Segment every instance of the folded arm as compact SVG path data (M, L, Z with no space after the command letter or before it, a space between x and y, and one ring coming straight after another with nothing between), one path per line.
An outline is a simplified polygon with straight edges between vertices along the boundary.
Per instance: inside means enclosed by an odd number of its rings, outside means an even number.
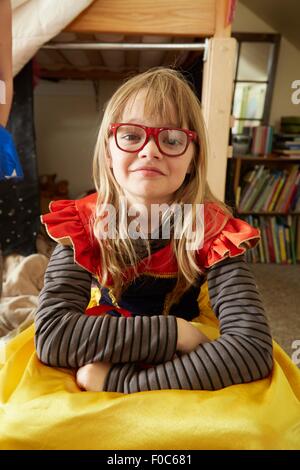
M110 369L103 387L104 391L114 391L126 393L132 393L140 391L165 389L214 390L235 384L248 382L264 378L269 374L273 367L272 341L262 302L259 295L253 275L243 256L228 258L208 270L207 279L210 299L212 307L220 322L220 337L216 340L199 345L195 350L169 361L141 371L136 364L115 365Z
M43 362L51 366L76 368L89 363L100 361L113 363L130 363L140 361L146 363L160 363L171 359L176 351L177 337L177 323L175 317L155 316L116 317L108 315L104 316L90 316L84 314L90 299L91 285L92 278L90 273L74 263L72 247L58 245L54 251L45 274L45 283L39 298L39 306L36 313L35 320L36 331L35 336L35 344L38 357Z

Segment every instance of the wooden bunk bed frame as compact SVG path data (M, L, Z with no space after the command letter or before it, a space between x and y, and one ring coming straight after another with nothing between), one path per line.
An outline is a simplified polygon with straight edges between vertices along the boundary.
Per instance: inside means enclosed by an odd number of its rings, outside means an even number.
M231 0L154 0L99 0L95 0L91 5L66 27L65 32L82 33L96 33L103 34L107 33L133 35L165 35L177 37L196 37L208 39L208 51L207 58L204 63L202 93L202 108L208 132L210 148L208 163L208 181L214 194L224 201L226 176L227 160L232 154L231 149L228 145L228 139L231 120L231 106L233 86L236 40L231 37L231 25L227 19L230 15L235 2Z

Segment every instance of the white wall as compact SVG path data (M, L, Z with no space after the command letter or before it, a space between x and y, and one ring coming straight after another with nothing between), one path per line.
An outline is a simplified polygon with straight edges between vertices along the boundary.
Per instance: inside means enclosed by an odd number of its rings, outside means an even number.
M103 104L107 101L117 87L119 82L111 81L100 81L99 94L100 110L96 110L96 99L92 81L62 81L56 82L41 80L35 89L35 97L34 104L38 166L39 174L57 174L57 180L67 179L69 183L70 197L77 197L83 192L93 187L92 178L92 157L99 127L101 121Z
M300 115L300 104L296 105L292 103L291 98L292 92L291 85L294 80L300 80L300 51L282 36L275 82L271 107L270 122L278 131L281 116ZM273 33L277 32L257 16L244 5L238 2L235 19L233 24L232 31L238 32ZM283 15L284 13L284 4L283 6Z
M291 87L292 82L296 80L300 80L300 51L284 38L282 38L281 45L281 50L279 58L278 67L275 83L270 118L271 124L278 128L281 116L300 116L300 104L293 104L291 98L292 93L295 91Z

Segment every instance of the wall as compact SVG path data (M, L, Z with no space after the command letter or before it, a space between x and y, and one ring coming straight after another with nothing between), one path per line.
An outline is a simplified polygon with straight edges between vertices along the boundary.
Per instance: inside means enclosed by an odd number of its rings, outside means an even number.
M76 198L83 192L93 187L92 178L92 156L102 115L103 104L107 101L117 87L119 82L109 81L100 81L99 94L100 109L97 111L95 92L91 81L61 81L57 82L41 80L36 87L34 104L38 166L39 174L57 174L57 180L65 179L69 180L70 197Z
M296 115L300 115L300 104L296 105L292 103L291 98L292 92L291 85L294 80L300 79L300 51L282 36L273 95L270 118L270 124L278 128L281 116ZM234 23L232 29L235 32L275 33L277 32L242 4L238 2ZM283 14L286 14L283 6Z

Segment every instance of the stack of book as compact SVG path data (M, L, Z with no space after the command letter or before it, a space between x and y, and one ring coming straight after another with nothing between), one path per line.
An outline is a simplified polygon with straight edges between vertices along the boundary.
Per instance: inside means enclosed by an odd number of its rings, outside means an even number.
M274 136L273 152L279 156L290 157L300 157L300 134L293 134L279 133Z
M272 153L273 139L273 127L269 126L258 126L253 128L252 135L252 140L251 153L254 155L266 155Z
M273 152L275 154L286 157L300 157L300 116L282 116L280 124L280 133L274 135Z
M282 118L281 116L280 129L282 133L296 134L300 134L300 116L283 116Z
M294 164L290 166L289 170L285 169L271 169L261 165L255 165L253 169L244 175L243 180L244 184L242 188L239 186L236 194L236 206L239 212L273 212L285 214L292 212L296 212L300 211L300 168L298 164Z

